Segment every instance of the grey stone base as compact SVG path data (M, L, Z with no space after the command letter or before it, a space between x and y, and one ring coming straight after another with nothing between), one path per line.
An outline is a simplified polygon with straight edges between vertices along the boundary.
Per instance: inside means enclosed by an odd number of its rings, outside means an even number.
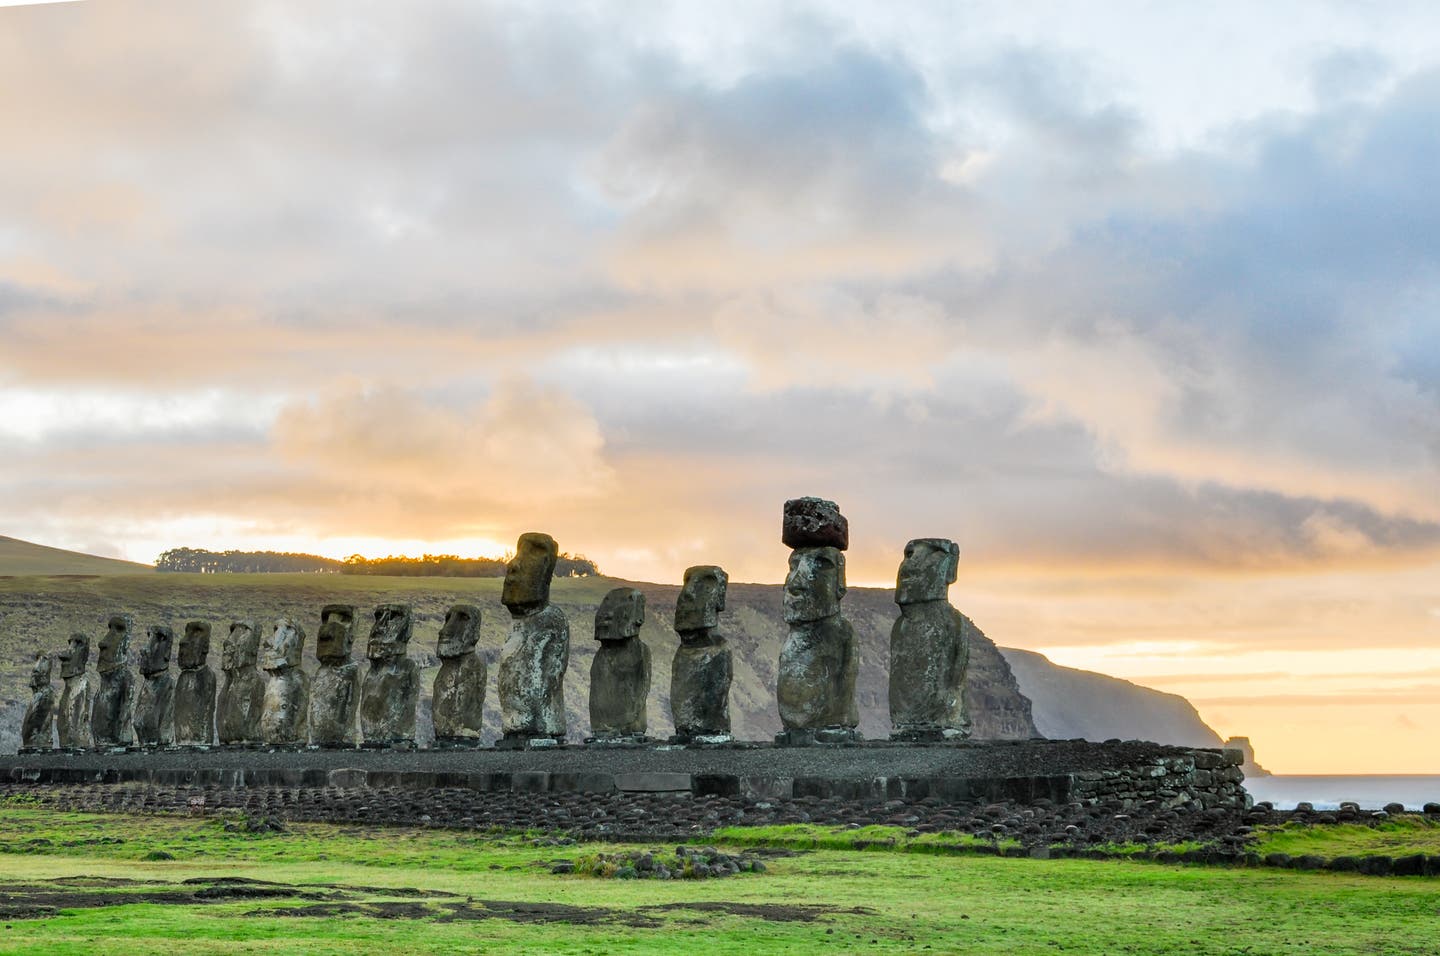
M584 743L586 747L606 749L634 749L647 748L654 745L657 741L645 735L632 735L628 736L608 737L593 737L585 738Z
M808 747L818 745L836 745L855 744L864 740L855 728L827 728L816 730L796 729L783 731L775 735L774 742L777 747Z
M968 739L968 733L952 728L930 727L907 727L892 732L888 737L892 742L903 743L941 743Z
M431 743L431 749L453 751L475 750L481 746L482 742L479 737L437 737Z
M1073 741L894 743L868 740L841 746L780 747L744 742L712 746L562 747L552 738L519 738L510 750L479 748L401 753L382 750L326 751L214 751L206 753L44 754L0 757L0 785L128 784L238 788L254 787L459 788L482 791L609 791L709 795L755 799L816 797L852 800L933 799L946 803L1053 801L1124 807L1147 805L1241 808L1249 805L1235 751L1178 748L1140 742L1101 744Z
M503 751L528 750L546 750L563 748L565 744L565 736L551 737L537 737L526 734L507 734L495 741L495 749Z

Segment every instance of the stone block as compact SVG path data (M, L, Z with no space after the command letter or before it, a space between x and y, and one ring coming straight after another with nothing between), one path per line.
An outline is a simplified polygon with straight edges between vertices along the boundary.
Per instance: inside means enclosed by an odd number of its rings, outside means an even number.
M508 772L476 772L468 774L468 786L472 789L484 792L513 790L513 774Z
M511 774L511 783L513 791L520 792L537 793L549 791L551 783L551 774L546 772L530 771L524 771Z
M628 792L667 792L692 791L693 779L692 774L671 772L631 772L615 774L614 779L617 789Z
M555 772L551 774L550 789L556 791L589 792L614 792L617 788L614 774L599 772Z
M362 788L368 785L366 770L359 768L338 768L327 773L326 785L344 789Z
M804 497L785 501L782 528L782 543L793 549L811 547L833 547L843 551L848 549L848 521L840 512L835 502L813 497Z

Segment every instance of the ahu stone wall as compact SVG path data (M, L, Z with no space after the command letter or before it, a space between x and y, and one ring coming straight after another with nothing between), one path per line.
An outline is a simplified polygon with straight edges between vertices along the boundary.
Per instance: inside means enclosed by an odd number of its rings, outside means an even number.
M1240 767L1241 755L1238 751L1207 749L1181 750L1170 747L1170 752L1141 762L1079 772L1074 775L1071 792L1072 799L1094 805L1106 805L1129 811L1155 800L1163 808L1179 808L1197 802L1204 808L1246 809L1250 804L1250 799L1243 786L1244 774Z

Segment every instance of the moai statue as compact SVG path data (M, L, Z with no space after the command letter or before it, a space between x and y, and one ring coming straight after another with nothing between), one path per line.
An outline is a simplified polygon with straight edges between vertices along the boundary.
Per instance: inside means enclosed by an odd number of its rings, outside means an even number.
M301 668L305 632L296 621L285 619L278 619L263 649L259 665L267 674L260 720L261 736L267 745L279 747L295 747L306 744L309 695L309 679Z
M366 747L390 747L400 749L414 749L416 714L420 691L420 667L407 655L412 629L411 607L403 604L382 604L376 608L367 646L367 654L370 664L363 682L359 712L361 733Z
M322 608L321 621L316 640L316 655L320 664L311 680L308 723L311 747L351 749L355 746L356 718L359 701L360 663L351 657L356 607L352 605L330 604Z
M732 739L729 706L729 692L733 675L732 653L718 629L719 615L725 606L728 576L722 568L715 566L696 566L686 570L675 610L674 627L681 640L672 662L670 704L675 731L673 743L727 743Z
M508 749L562 744L566 733L566 715L563 686L569 655L569 628L564 612L549 603L550 585L559 552L555 541L547 534L527 533L519 537L515 556L507 565L501 599L513 618L510 636L499 653L497 685L503 736L496 746Z
M99 642L99 656L97 661L98 685L93 694L91 718L93 745L100 749L124 747L131 744L134 707L134 675L128 659L130 628L129 618L123 615L113 615L108 619L106 635Z
M140 659L141 680L134 718L136 742L143 747L168 746L174 742L175 679L170 669L173 641L173 630L165 625L154 625L147 628L147 641Z
M433 684L432 709L436 747L473 747L478 744L482 727L488 668L483 658L476 651L481 621L481 610L474 605L456 604L448 610L436 645L441 664Z
M964 702L964 688L969 649L960 614L948 601L948 588L956 579L959 549L952 540L924 537L908 542L898 572L895 599L902 614L892 628L890 642L890 714L893 740L926 741L963 738L969 735L970 723Z
M91 716L92 700L92 687L87 670L90 649L88 635L77 632L72 634L66 647L59 652L63 689L56 719L59 747L66 750L90 749L93 745Z
M229 633L222 646L222 668L223 682L218 693L216 712L216 727L218 740L222 745L233 746L253 745L262 742L261 720L266 689L266 680L258 668L260 633L253 621L234 621L230 626Z
M217 679L215 673L208 665L212 629L208 622L191 621L186 624L177 655L180 671L175 690L175 739L178 744L193 747L207 747L214 741L216 725Z
M645 596L638 589L621 587L608 592L597 609L594 621L594 638L601 644L593 659L590 673L589 704L592 742L626 742L643 743L647 738L647 703L651 681L651 650L639 637L645 614Z
M840 603L846 591L844 553L848 545L848 524L833 502L815 498L803 498L785 502L782 542L793 548L783 596L784 616L790 630L780 655L777 689L778 706L784 730L777 738L777 743L796 745L843 742L857 739L858 711L855 692L859 655L853 628L841 613Z
M53 660L49 654L37 655L30 681L32 699L25 711L22 720L20 753L27 753L52 750L54 746L54 733L55 697L51 681L52 676Z

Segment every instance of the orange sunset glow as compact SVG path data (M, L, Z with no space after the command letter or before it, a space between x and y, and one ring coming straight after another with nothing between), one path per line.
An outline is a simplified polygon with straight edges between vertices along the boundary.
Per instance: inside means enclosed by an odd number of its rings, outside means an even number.
M907 539L943 535L962 548L952 601L998 643L1186 697L1219 735L1247 735L1275 773L1440 774L1440 196L1433 187L1440 140L1440 13L1426 29L1396 29L1387 12L1264 4L1225 27L1181 28L1173 5L941 5L293 3L171 1L24 5L0 9L0 535L147 563L175 546L359 554L501 555L534 529L621 579L678 584L687 565L722 564L735 582L781 582L780 503L803 494L835 499L850 519L849 584L891 587Z

